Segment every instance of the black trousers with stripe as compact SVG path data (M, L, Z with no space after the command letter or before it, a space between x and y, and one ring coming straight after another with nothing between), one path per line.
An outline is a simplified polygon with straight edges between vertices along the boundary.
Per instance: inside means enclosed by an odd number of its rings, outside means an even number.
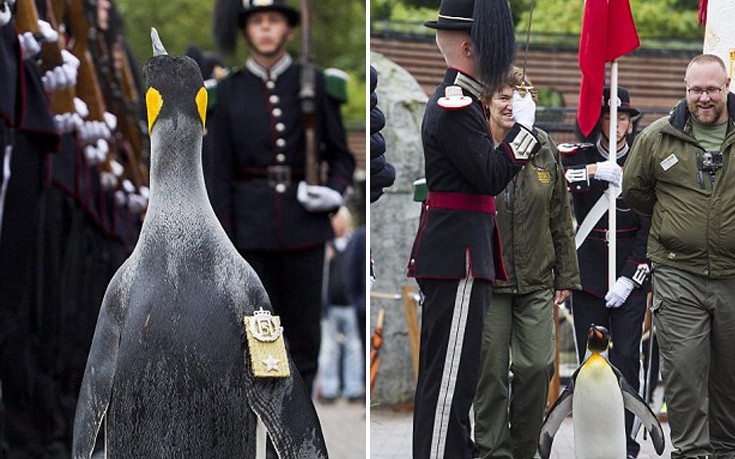
M480 352L485 310L490 301L492 286L490 282L469 278L458 280L417 279L424 298L421 323L421 338L418 381L414 401L413 438L413 459L472 459L474 447L470 437L470 422L469 413L474 397L480 369Z

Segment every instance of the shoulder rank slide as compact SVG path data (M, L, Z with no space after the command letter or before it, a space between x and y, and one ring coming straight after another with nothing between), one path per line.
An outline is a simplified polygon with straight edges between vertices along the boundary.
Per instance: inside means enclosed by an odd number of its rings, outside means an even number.
M274 377L278 378L291 376L288 357L286 353L284 338L279 316L272 316L270 312L261 308L251 316L244 316L244 325L247 337L249 352L252 366L255 377Z
M461 87L456 85L452 85L445 88L445 96L439 98L437 102L439 106L448 110L458 110L466 107L472 104L472 99L469 97L464 95Z

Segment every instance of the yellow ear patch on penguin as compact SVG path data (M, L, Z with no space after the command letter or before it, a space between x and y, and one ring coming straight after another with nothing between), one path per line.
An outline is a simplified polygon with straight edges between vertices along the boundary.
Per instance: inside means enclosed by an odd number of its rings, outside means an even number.
M148 118L148 124L149 134L150 134L152 127L156 120L161 110L163 104L163 100L161 95L157 89L150 87L146 93L146 103Z
M202 124L203 129L205 127L206 117L206 112L208 100L208 94L205 87L203 85L198 92L195 99Z

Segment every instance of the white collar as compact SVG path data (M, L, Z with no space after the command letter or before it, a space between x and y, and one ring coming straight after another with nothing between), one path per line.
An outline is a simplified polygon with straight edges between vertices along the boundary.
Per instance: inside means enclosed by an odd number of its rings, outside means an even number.
M283 57L278 61L269 69L264 68L251 57L246 60L246 68L264 81L274 81L290 67L293 61L289 53L285 53Z
M482 84L473 79L469 76L457 70L457 74L455 78L454 83L470 93L476 98L479 99L484 87Z
M605 159L609 159L609 155L607 147L608 146L607 142L603 142L602 134L598 137L597 146L598 151ZM623 147L618 149L616 155L616 159L619 159L627 154L629 147L628 143L626 142Z

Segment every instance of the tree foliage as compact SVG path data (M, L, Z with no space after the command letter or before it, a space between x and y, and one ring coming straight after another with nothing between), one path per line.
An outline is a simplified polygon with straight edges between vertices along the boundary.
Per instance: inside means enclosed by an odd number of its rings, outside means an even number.
M630 3L637 29L642 40L655 37L701 38L703 33L697 22L697 6L696 1L686 3L680 0L631 0ZM582 0L573 1L565 0L535 0L532 25L533 31L542 32L578 34L580 31L584 4ZM520 11L516 20L516 31L525 31L528 23L530 0L515 0L510 3Z
M365 23L365 3L361 0L312 0L312 12L314 55L316 64L323 68L336 67L348 72L351 80L348 86L350 100L343 110L344 117L351 123L365 123L365 60ZM126 30L125 36L139 63L139 68L152 54L149 28L156 27L169 53L183 55L190 44L195 44L205 51L217 51L212 33L214 0L116 0L116 7L124 19ZM242 38L238 37L238 50L233 56L223 56L229 66L241 66L246 56L246 47ZM298 55L300 30L296 30L296 38L289 48L294 55ZM298 1L288 2L298 8Z
M644 39L648 37L671 37L701 39L703 33L697 22L697 0L630 0L632 10L639 34ZM533 0L534 5L532 31L540 33L557 33L578 34L581 27L584 0ZM371 0L371 14L375 19L409 20L419 21L435 19L439 4L438 0ZM529 15L529 10L532 0L510 0L517 32L521 33L526 31Z

